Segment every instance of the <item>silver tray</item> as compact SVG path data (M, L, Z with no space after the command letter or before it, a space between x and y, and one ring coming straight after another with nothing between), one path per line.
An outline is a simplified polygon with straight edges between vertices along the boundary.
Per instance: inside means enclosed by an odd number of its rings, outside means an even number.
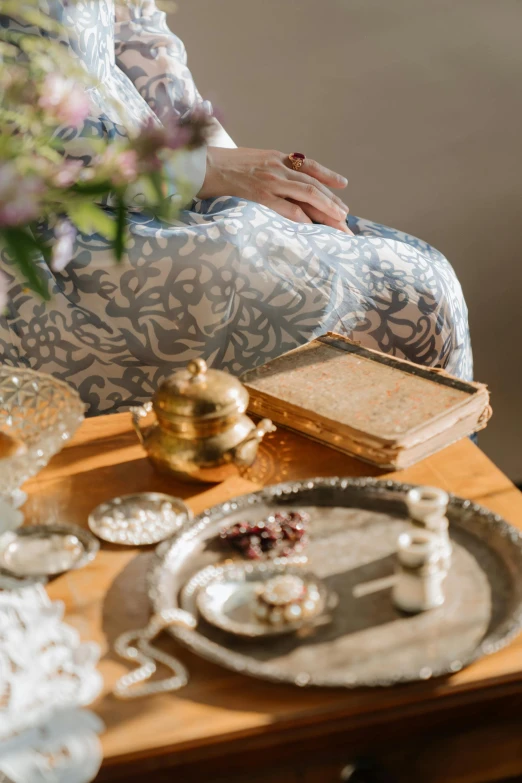
M223 561L229 554L217 536L221 529L241 520L260 520L278 508L293 506L310 513L308 556L310 560L307 570L314 572L340 599L330 624L318 627L303 639L295 635L257 640L237 637L218 629L199 618L195 631L173 627L168 631L191 651L234 671L277 682L333 687L385 686L454 673L481 656L495 652L508 643L522 628L522 533L495 514L467 500L451 496L448 512L453 550L453 565L445 584L446 600L443 607L414 616L405 616L393 607L389 588L383 588L393 573L397 535L408 527L404 495L411 485L372 479L311 479L279 485L218 505L198 517L174 539L161 545L149 578L149 593L156 612L178 607L183 586L199 569Z

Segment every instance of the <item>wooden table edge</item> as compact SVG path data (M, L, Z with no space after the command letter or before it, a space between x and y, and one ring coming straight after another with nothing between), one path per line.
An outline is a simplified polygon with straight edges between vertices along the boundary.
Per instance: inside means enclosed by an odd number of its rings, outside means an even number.
M501 701L522 694L522 680L511 682L506 680L485 688L475 689L473 698L468 698L470 689L450 693L443 701L435 700L406 703L400 706L373 710L355 715L339 712L324 714L325 720L316 720L324 713L320 711L308 712L304 715L295 714L289 719L281 719L248 729L233 731L226 734L202 738L195 741L185 741L111 756L103 759L103 769L148 760L170 757L172 766L182 765L197 760L219 758L242 751L242 743L246 740L253 742L258 750L268 747L281 747L296 742L303 742L312 737L316 739L329 737L333 732L345 734L347 739L353 733L392 722L414 721L420 714L424 718L460 708L469 708L478 703L488 706L493 702ZM274 731L266 732L268 724Z

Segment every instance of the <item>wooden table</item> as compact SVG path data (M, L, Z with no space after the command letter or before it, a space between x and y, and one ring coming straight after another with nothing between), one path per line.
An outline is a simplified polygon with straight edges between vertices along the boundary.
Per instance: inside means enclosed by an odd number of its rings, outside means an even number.
M107 726L102 739L105 760L98 781L153 781L239 781L281 783L328 783L347 778L346 765L364 756L383 769L380 780L419 783L476 783L522 776L522 637L502 651L449 678L387 689L349 691L300 689L261 682L235 675L190 654L165 635L163 644L177 653L190 670L190 684L179 693L158 695L130 702L117 701L110 693L113 683L128 667L110 652L115 637L124 630L143 626L150 614L144 581L152 550L137 550L102 544L99 555L91 565L56 579L48 586L51 598L65 601L68 622L76 627L85 640L96 640L104 651L100 667L105 683L104 693L94 707ZM272 482L321 475L379 475L377 470L282 429L269 437L255 466L240 477L209 488L175 482L155 475L132 431L128 413L86 421L71 444L28 484L29 498L26 508L28 522L60 520L85 526L88 513L96 504L126 491L161 490L185 498L196 513L213 504ZM420 464L391 476L400 480L435 485L485 505L522 528L522 494L472 443L465 439Z

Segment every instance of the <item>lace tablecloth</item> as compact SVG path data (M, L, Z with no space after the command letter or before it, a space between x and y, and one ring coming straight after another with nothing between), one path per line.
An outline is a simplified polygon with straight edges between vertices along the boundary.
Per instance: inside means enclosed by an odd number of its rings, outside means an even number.
M102 689L102 679L96 668L100 650L95 643L82 643L76 630L62 622L65 606L60 602L51 602L42 585L19 586L15 581L0 577L0 783L86 783L96 777L102 757L98 736L104 725L92 712L80 708L92 702Z

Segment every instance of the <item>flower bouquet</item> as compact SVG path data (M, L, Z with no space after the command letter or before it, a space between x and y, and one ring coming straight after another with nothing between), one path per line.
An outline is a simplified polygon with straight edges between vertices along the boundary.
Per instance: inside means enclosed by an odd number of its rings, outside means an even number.
M21 21L19 30L0 26L0 243L30 288L44 298L49 298L48 287L33 260L43 257L54 272L62 271L72 256L76 232L98 233L110 242L116 262L121 259L125 249L127 210L139 192L141 207L164 219L175 217L181 205L191 198L187 183L176 179L174 160L182 151L203 145L211 119L207 113L193 113L184 121L165 113L161 124L151 118L135 132L115 141L108 138L86 140L90 148L87 162L67 154L64 141L70 129L80 129L90 111L88 92L91 78L82 65L59 41L60 25L38 9L37 0L0 0L0 23L2 15ZM0 277L0 309L5 308L7 285L6 277ZM38 27L45 35L30 35L23 31L27 26Z

